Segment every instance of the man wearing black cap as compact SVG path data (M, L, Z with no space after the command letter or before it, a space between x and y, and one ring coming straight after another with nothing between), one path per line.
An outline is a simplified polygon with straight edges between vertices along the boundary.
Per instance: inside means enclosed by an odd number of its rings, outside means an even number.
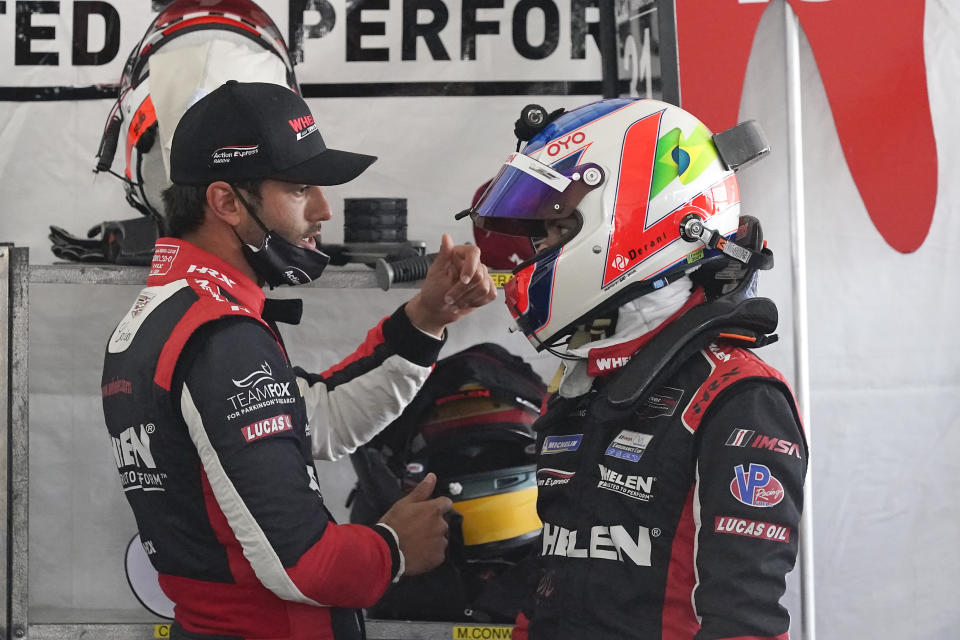
M159 575L160 585L176 606L171 638L200 639L251 638L290 639L364 637L360 608L371 606L399 575L425 572L443 561L449 499L430 498L436 478L430 476L371 527L336 524L322 502L312 459L334 459L354 450L397 417L425 380L443 344L444 326L495 298L495 288L474 246L454 246L447 234L418 294L370 332L364 344L344 362L319 375L291 366L274 321L299 321L299 309L266 300L261 285L302 284L319 277L329 258L316 249L321 225L332 216L321 186L341 184L359 175L376 158L327 148L305 103L295 92L278 85L230 81L187 109L174 134L170 159L172 186L163 194L170 237L158 239L147 285L111 336L104 363L102 404L122 485L136 517L142 543Z

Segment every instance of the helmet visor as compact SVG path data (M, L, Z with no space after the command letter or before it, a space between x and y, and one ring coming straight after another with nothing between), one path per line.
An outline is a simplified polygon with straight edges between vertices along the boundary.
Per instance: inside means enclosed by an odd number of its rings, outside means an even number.
M587 193L603 183L604 173L598 165L589 163L560 170L555 169L521 153L514 153L509 156L500 171L477 202L470 210L471 218L477 227L504 234L534 237L545 235L545 223L550 220L563 218L571 215Z

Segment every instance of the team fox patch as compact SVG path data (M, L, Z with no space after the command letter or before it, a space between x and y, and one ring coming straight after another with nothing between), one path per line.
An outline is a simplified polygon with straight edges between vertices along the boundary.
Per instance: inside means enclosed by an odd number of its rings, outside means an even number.
M241 428L241 432L248 443L276 433L292 430L292 420L290 415L286 414L277 416L252 423Z

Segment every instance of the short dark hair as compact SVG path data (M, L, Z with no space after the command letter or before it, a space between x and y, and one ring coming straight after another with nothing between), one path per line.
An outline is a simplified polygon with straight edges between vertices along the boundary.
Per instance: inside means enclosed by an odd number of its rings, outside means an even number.
M161 192L168 235L175 238L181 238L185 235L199 228L204 221L206 201L206 193L208 185L195 185L173 184ZM262 203L261 194L262 179L233 182L233 188L240 189L249 195L254 206L258 206Z

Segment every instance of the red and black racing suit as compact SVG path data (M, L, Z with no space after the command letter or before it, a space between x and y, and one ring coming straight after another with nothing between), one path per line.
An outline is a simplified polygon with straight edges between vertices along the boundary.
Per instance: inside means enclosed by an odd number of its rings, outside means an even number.
M317 376L290 365L275 324L264 318L265 295L254 282L224 262L186 242L165 237L158 241L148 282L109 340L103 371L103 407L122 486L136 518L141 541L159 575L161 588L175 604L174 638L260 638L278 640L362 638L363 624L358 609L372 605L403 568L395 534L384 526L337 525L323 504L312 459L332 459L350 452L398 416L426 378L443 342L416 330L401 308L371 331L363 345L343 363Z
M719 340L689 358L664 382L626 411L602 411L605 387L615 374L603 375L602 369L622 364L651 338L649 334L634 342L591 353L588 365L596 378L587 394L556 399L535 426L538 436L538 512L544 525L535 594L518 618L514 638L608 640L786 640L790 615L779 602L785 590L785 577L795 564L808 453L794 398L782 376L747 350ZM703 298L693 298L678 315Z

